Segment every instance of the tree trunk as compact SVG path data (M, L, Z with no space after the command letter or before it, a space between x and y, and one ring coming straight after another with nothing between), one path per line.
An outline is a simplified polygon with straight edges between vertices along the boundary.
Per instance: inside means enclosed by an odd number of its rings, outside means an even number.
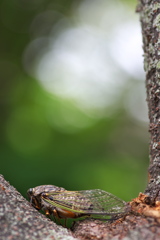
M76 222L73 226L71 231L57 225L33 208L9 183L4 180L3 176L0 176L0 240L5 240L46 239L66 239L70 240L75 239L99 239L112 240L121 239L128 240L132 239L137 240L153 240L160 239L160 155L160 59L160 0L139 0L139 4L136 10L139 12L141 21L143 38L144 60L144 66L146 73L146 78L147 100L148 104L150 125L149 130L151 134L150 151L149 182L144 194L141 194L130 203L131 211L122 218L118 220L105 222L98 220L94 220L88 219Z
M149 113L149 119L150 123L149 130L151 135L150 146L150 155L149 178L149 182L145 193L150 196L152 201L159 200L160 202L160 141L160 1L152 0L153 1L145 0L146 1L140 0L140 17L141 21L143 42L144 56L144 66L146 74L146 80L147 98Z

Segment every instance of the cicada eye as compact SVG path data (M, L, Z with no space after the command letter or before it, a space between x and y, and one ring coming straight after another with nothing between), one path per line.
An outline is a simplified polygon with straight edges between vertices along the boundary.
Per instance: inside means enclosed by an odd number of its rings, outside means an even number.
M27 192L27 193L30 198L33 194L33 188L30 188Z

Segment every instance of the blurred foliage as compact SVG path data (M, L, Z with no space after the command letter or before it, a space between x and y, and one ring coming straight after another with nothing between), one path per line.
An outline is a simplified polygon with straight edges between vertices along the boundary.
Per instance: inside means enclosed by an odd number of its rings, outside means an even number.
M45 32L41 32L42 37L47 35L53 26L62 16L69 16L73 10L82 0L6 0L1 1L1 12L0 25L1 29L0 48L0 74L1 84L0 93L1 97L0 108L0 112L1 116L0 120L1 142L0 148L1 172L5 177L13 185L25 196L28 188L43 184L51 184L63 187L69 190L74 190L100 188L110 192L128 201L132 198L136 197L139 191L143 191L146 183L146 170L148 163L148 142L147 125L144 123L140 123L127 114L121 104L114 106L113 105L106 109L106 113L112 111L112 107L118 109L111 115L107 115L97 118L77 107L73 99L68 99L49 93L39 84L37 80L26 73L23 67L23 55L26 47L35 36L30 26L36 16L44 11L53 10L60 13L57 18L53 18L45 28ZM129 3L132 1L124 1L124 5Z

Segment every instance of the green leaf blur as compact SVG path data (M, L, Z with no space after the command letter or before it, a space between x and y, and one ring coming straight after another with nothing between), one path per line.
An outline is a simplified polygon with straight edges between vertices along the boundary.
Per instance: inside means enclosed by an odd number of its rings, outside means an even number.
M146 183L148 159L148 142L147 123L136 119L124 106L127 102L127 97L132 95L137 109L138 107L135 95L142 85L145 91L144 81L125 74L122 69L119 78L128 78L124 88L114 87L119 89L117 99L112 95L113 101L105 107L90 105L81 104L72 96L54 93L45 88L42 82L38 81L36 74L32 74L37 67L43 54L48 51L48 46L36 45L35 51L31 51L30 58L26 60L26 50L33 40L53 37L55 42L64 26L56 24L65 21L66 31L72 23L76 29L77 25L74 14L83 0L61 0L57 1L45 0L28 1L10 0L2 0L1 5L1 11L2 15L0 21L1 31L0 48L1 54L0 58L1 100L0 110L1 114L0 122L1 138L0 152L1 166L1 174L25 196L28 188L46 184L51 184L63 187L69 190L78 190L99 188L110 192L127 201L137 196L139 192L144 190ZM107 1L116 7L117 3L127 7L134 15L135 1L116 1ZM64 78L68 73L71 78L74 73L60 66L60 73L56 74L57 79ZM40 24L35 23L44 11L46 14ZM111 64L116 69L120 68L114 60ZM94 96L94 102L98 101L100 95ZM89 93L84 88L84 95L88 97ZM88 88L92 90L93 84L91 83ZM111 19L110 28L112 28L113 19ZM61 88L66 89L64 83ZM55 12L54 17L51 12Z

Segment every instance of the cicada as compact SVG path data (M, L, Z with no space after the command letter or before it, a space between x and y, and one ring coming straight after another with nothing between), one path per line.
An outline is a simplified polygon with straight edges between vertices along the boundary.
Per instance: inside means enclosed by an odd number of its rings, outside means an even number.
M27 192L31 203L36 209L44 211L46 215L52 215L57 218L62 218L66 219L68 218L91 217L96 218L99 216L103 218L109 216L115 216L120 215L126 212L127 208L126 206L126 202L120 199L112 194L100 189L87 190L75 191L68 191L63 188L52 185L41 185L43 186L38 186L34 188L30 188Z

